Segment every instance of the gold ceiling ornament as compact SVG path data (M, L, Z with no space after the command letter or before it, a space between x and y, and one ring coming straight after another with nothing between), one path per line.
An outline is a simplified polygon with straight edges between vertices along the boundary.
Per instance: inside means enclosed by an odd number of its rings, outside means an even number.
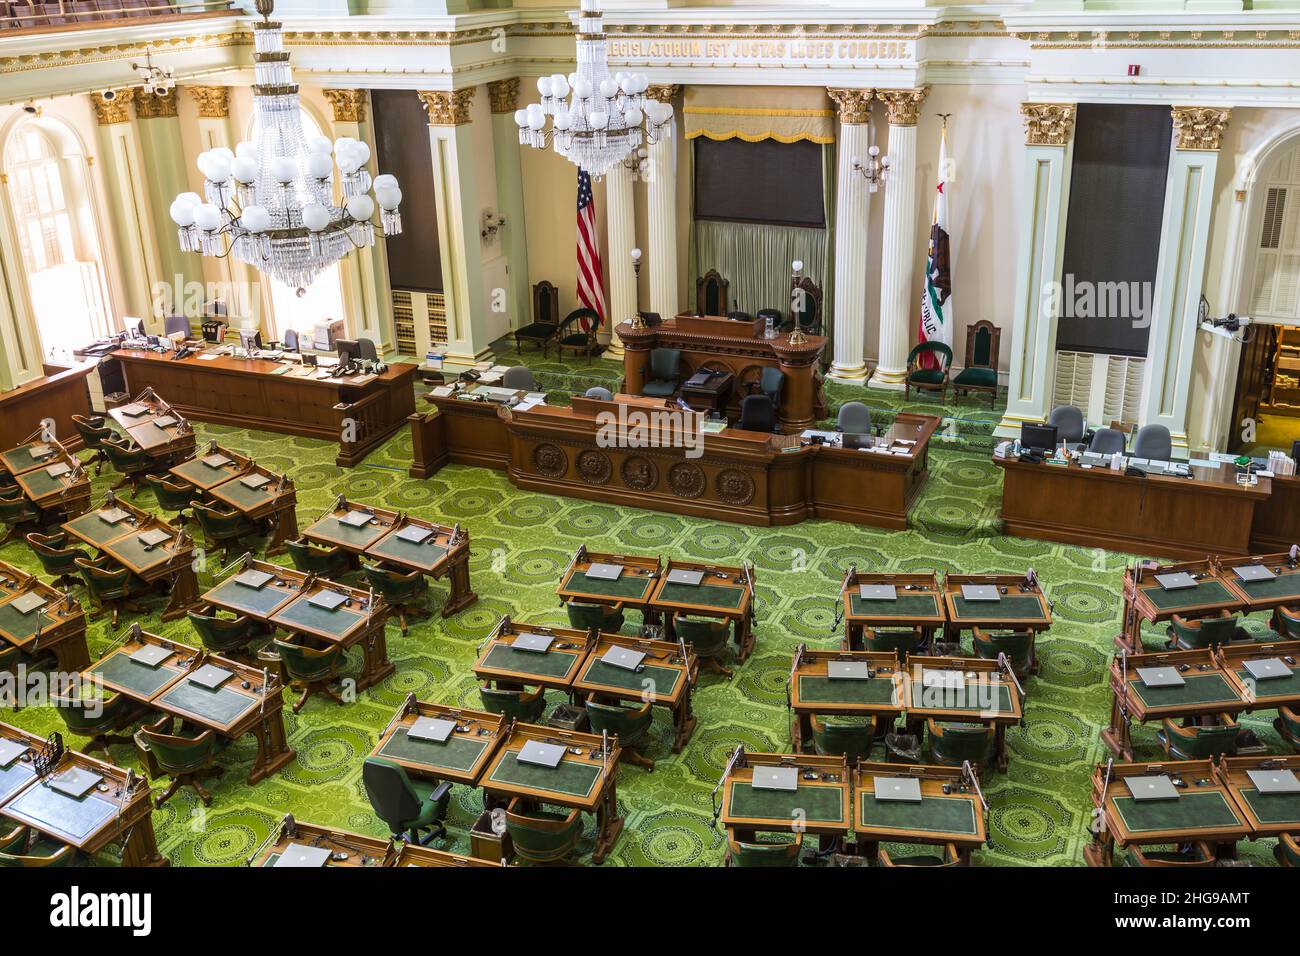
M885 103L888 122L890 126L916 126L920 107L930 90L929 86L920 89L904 90L877 90L875 96Z
M104 126L127 122L131 120L130 104L133 98L132 91L128 88L90 93L91 102L99 125Z
M349 122L360 123L366 121L366 112L367 94L365 90L359 89L324 89L322 93L331 105L333 122Z
M177 116L178 99L174 90L163 96L158 96L138 88L133 91L136 116L141 119L168 118Z
M650 85L645 92L645 96L660 103L669 104L680 95L682 88L681 84L658 84L656 85Z
M1171 109L1176 139L1176 148L1182 150L1216 151L1220 148L1222 136L1230 119L1231 110L1227 108L1203 107L1184 107L1176 106Z
M224 86L186 86L185 88L194 100L198 111L198 115L202 118L225 118L229 116L229 88Z
M871 106L870 102L874 93L870 88L861 90L838 88L827 88L827 94L837 105L840 122L846 125L858 125L868 123L870 116Z
M520 87L520 78L511 78L487 83L490 101L490 109L493 114L513 114L518 107L518 98Z
M1075 104L1022 103L1020 107L1026 127L1026 146L1066 146L1070 140L1074 123L1076 108Z
M474 88L470 87L462 90L446 91L422 91L417 93L427 110L429 126L455 126L467 124L471 121L469 113L473 98Z

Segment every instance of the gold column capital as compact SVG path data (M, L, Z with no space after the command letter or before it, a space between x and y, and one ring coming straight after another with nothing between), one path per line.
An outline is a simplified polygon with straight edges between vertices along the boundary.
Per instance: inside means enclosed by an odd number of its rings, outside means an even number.
M139 119L147 119L177 117L178 98L174 90L163 96L158 96L137 87L133 92L133 96L136 114Z
M446 91L422 91L418 93L428 115L429 126L456 126L471 123L469 112L475 89L471 87L462 90Z
M1026 146L1066 146L1071 139L1076 112L1075 104L1022 103L1020 107L1026 128Z
M129 122L131 118L129 106L133 98L131 88L90 93L90 99L99 125L103 126Z
M1217 151L1221 145L1221 140L1232 111L1227 108L1203 107L1188 107L1174 106L1171 110L1176 139L1175 148L1181 150Z
M360 123L366 121L367 92L362 89L324 89L323 94L331 106L333 122L351 122Z
M927 86L919 89L901 90L876 90L875 97L884 102L886 107L888 124L892 126L916 126L920 107L931 88Z
M520 84L520 78L505 79L487 83L489 95L491 112L495 114L514 113L517 107Z
M650 85L645 92L645 96L660 103L670 104L676 97L680 95L682 88L681 84L658 84L654 85Z
M205 118L225 118L229 116L229 88L224 86L189 86L184 87L194 100L200 117Z
M827 88L827 94L836 104L840 123L847 125L859 125L869 123L871 108L871 100L875 91L868 89Z

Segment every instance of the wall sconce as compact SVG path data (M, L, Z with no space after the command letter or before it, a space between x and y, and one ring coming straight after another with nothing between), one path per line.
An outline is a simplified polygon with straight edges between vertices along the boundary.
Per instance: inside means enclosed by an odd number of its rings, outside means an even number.
M506 223L506 219L493 210L489 208L482 211L481 239L489 243Z
M881 157L879 148L873 144L868 151L868 160L864 163L856 157L852 163L852 168L860 173L868 183L869 192L873 193L886 183L890 167L890 160L888 156Z

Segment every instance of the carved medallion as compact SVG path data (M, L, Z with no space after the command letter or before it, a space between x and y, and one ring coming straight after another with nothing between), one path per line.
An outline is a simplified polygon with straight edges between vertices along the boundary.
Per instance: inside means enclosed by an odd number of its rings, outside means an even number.
M653 490L658 482L658 469L656 464L649 459L641 456L633 456L624 460L621 467L621 472L624 483L630 488L643 491Z
M745 472L734 469L726 469L718 474L715 483L716 489L720 498L729 503L740 505L748 504L754 496L755 488L752 478Z
M533 454L533 461L538 473L548 477L558 477L564 474L567 469L567 457L562 449L552 444L542 444L535 447Z
M693 463L683 462L671 466L668 475L668 479L671 490L677 496L687 498L697 498L704 492L707 483L705 474L699 466Z
M588 450L580 453L576 460L578 475L585 482L591 484L605 484L610 479L612 472L612 465L609 458L602 451Z

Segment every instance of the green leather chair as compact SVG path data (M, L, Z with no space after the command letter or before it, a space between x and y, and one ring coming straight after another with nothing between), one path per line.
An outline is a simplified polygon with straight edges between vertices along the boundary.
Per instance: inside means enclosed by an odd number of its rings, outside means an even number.
M386 823L394 840L406 838L411 842L423 844L445 835L446 831L443 822L447 814L451 792L451 783L427 780L411 780L404 768L395 762L379 757L367 757L363 764L363 784L376 816ZM431 830L422 840L420 830Z
M1279 634L1286 640L1300 640L1300 612L1287 607L1278 607L1276 623Z
M609 606L570 601L565 606L571 628L585 630L596 630L609 633L618 633L624 624L624 616L621 606Z
M875 735L875 724L871 719L831 717L813 714L810 718L815 752L820 755L845 756L850 767L855 766L859 759L869 759Z
M293 707L295 713L299 713L310 697L321 692L340 704L344 703L343 699L330 685L337 679L344 657L341 647L335 644L319 649L285 639L274 639L273 646L280 662L285 683L303 692Z
M18 648L10 645L0 645L0 674L10 673L14 673L20 663L24 663L24 656Z
M637 708L624 707L620 704L599 702L595 694L589 694L584 704L593 734L605 732L618 738L623 758L652 772L656 762L638 751L644 743L653 721L652 703L647 701Z
M948 379L953 356L951 348L944 343L936 341L924 341L913 347L908 356L905 386L905 398L910 398L910 391L914 387L924 391L937 391L941 393L941 401L946 401L946 393L949 383ZM921 366L920 361L922 355L930 355L938 364L939 368L925 368Z
M27 828L21 825L17 825L11 830L6 832L0 828L0 853L20 853L25 850L29 840L30 832Z
M392 612L397 613L401 634L406 635L408 631L407 617L424 618L431 614L431 609L419 603L428 593L428 583L424 574L416 569L409 572L363 564L362 569L369 585L382 597Z
M26 498L19 494L14 497L6 498L0 497L0 524L7 527L6 535L0 541L1 546L18 537L27 530L36 526L40 517L38 509Z
M863 627L863 648L869 651L893 651L901 658L910 653L915 653L924 639L922 629L918 627L907 629L892 628L884 629Z
M519 797L511 799L506 812L507 830L517 854L522 861L532 864L562 864L575 850L582 831L581 812L576 809L561 813L532 809Z
M1182 849L1170 850L1159 850L1148 847L1130 846L1122 862L1123 867L1149 868L1154 867L1214 867L1217 863L1213 850L1206 844L1199 842Z
M228 511L220 510L196 501L192 505L193 513L202 529L204 537L210 549L222 549L227 560L233 551L241 552L248 549L242 547L241 540L256 530L253 524L245 519L243 515L233 509Z
M507 721L514 720L523 723L536 723L542 716L545 706L544 688L539 688L535 691L504 689L497 689L484 685L479 688L483 706L486 711L502 715Z
M187 484L172 482L155 475L147 474L143 477L153 490L158 504L163 510L173 513L182 524L189 522L192 517L191 508L201 498L198 490Z
M798 867L803 841L803 833L794 834L792 839L785 842L762 843L743 841L729 833L727 840L726 866L741 868L769 868Z
M101 473L103 464L109 461L104 444L104 440L113 438L115 433L102 416L83 416L74 414L72 417L73 425L82 439L85 448L94 452L91 458L85 461L85 465L94 464L96 476Z
M206 807L211 804L212 796L200 783L201 779L222 776L224 769L213 765L218 751L218 738L215 732L209 729L194 737L172 734L172 718L166 715L155 725L142 727L136 732L134 740L142 762L151 781L155 781L164 775L171 778L170 786L155 800L155 806L159 808L183 786L191 786Z
M98 750L107 751L110 745L130 745L133 739L130 735L119 733L144 718L147 710L129 698L105 689L102 698L91 700L68 696L51 696L51 702L62 718L69 732L78 736L89 738L88 742L80 747L81 751L88 753Z
M579 308L570 312L560 323L553 341L562 360L565 349L573 349L576 354L585 353L589 364L593 354L599 352L599 344L597 335L601 322L600 316L593 310L588 308Z
M129 599L143 592L144 588L143 582L132 574L130 570L114 562L105 554L93 561L76 557L74 562L86 585L89 597L95 609L89 614L92 619L100 616L106 611L111 612L111 629L116 629L119 613L123 611L141 612L146 609Z
M127 438L120 439L109 437L102 440L102 446L113 469L121 475L121 479L111 487L113 491L129 485L131 497L135 497L138 493L144 475L152 468L154 463L143 448L133 447Z
M954 844L946 844L939 846L913 846L909 844L907 855L897 856L892 855L882 846L878 852L878 865L885 867L900 867L904 868L923 867L955 867L961 865L961 858Z
M1031 651L1033 647L1033 637L1030 631L988 631L977 626L973 631L973 647L978 658L996 660L1000 654L1005 653L1014 673L1022 679L1031 672Z
M1249 638L1247 634L1239 625L1237 616L1225 613L1221 616L1204 618L1199 620L1189 620L1177 615L1172 618L1166 632L1169 639L1167 646L1171 649L1186 650L1206 648Z
M1170 719L1163 720L1161 730L1157 731L1157 738L1167 755L1173 760L1199 760L1226 755L1231 756L1237 753L1240 726L1229 714L1218 714L1219 725L1213 726L1182 726Z
M187 612L188 617L206 649L215 654L225 655L230 654L243 656L246 652L248 645L254 635L255 621L244 615L233 618L222 618L215 612L210 615L191 610Z
M676 393L679 387L681 353L679 349L663 348L655 348L651 350L647 377L641 391L642 396L669 398Z
M997 368L1000 339L1000 330L988 320L982 320L967 328L967 349L965 367L952 381L955 395L963 395L971 391L989 392L992 405L996 405L998 386Z
M75 847L39 837L32 843L32 832L28 827L20 826L9 833L0 833L0 867L30 868L71 866L77 857Z
M55 584L68 588L82 583L75 563L78 558L90 561L90 555L84 550L66 547L68 538L65 532L49 535L32 532L26 535L26 541L38 558L47 574L55 578Z
M316 547L304 539L293 541L287 541L286 546L296 570L308 573L313 573L326 578L335 578L345 574L352 570L352 562L348 552L337 546L326 548Z
M1300 752L1300 710L1289 706L1280 706L1279 715L1275 720L1273 725L1278 731L1280 736L1290 744L1292 748Z
M1290 834L1284 834L1279 837L1279 841L1275 848L1275 856L1282 867L1300 868L1300 841L1297 837Z
M968 760L975 766L980 766L988 762L992 756L995 739L995 729L993 725L954 723L941 723L929 717L927 724L931 762L938 765L957 766Z
M702 666L722 674L728 678L732 677L732 670L722 663L727 658L731 627L728 621L711 619L693 619L680 614L673 617L674 633L693 648Z

